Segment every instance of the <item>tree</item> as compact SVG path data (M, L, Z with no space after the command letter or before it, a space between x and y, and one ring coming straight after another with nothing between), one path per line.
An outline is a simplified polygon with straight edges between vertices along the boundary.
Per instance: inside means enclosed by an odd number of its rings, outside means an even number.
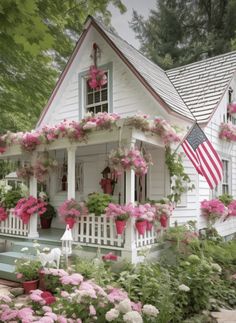
M71 52L78 37L82 30L83 24L88 14L101 16L105 23L109 24L111 15L107 8L109 4L112 4L120 9L120 12L124 12L125 8L121 0L47 0L1 0L0 5L0 112L0 133L6 130L24 130L32 128L35 124L43 107L45 104L55 84L56 79L63 68Z
M236 0L158 0L156 10L151 10L149 17L145 20L142 16L137 14L137 12L133 11L133 18L130 24L141 44L141 51L156 63L164 68L168 68L190 63L194 61L224 53L232 49L236 42Z

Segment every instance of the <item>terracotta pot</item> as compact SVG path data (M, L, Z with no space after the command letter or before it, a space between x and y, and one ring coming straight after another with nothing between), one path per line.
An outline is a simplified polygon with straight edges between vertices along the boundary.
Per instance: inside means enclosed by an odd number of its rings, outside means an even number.
M31 290L36 290L38 286L38 280L34 280L32 281L26 281L22 283L23 285L24 290L25 294L29 294Z
M140 235L144 235L147 228L147 221L145 220L143 221L137 221L135 224L137 230Z
M164 228L166 228L168 224L168 217L165 215L161 215L160 220L161 226Z
M39 272L39 289L43 291L47 290L46 289L45 280L45 274L43 272Z
M126 226L126 221L122 220L116 220L115 222L117 234L120 235L123 233Z
M147 231L151 231L153 226L153 222L151 222L147 221L146 225L146 229Z
M41 228L44 229L48 229L51 227L52 217L51 219L45 218L44 218L42 214L42 217L40 217Z

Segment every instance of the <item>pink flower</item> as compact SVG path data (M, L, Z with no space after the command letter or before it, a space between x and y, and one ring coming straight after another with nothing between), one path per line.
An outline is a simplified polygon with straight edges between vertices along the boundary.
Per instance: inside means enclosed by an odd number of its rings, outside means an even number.
M23 274L21 273L17 273L16 276L17 279L22 279L23 278Z
M102 255L102 259L105 261L117 261L118 257L118 256L115 255L111 252L107 254L103 256Z
M108 294L108 300L113 303L115 302L119 302L127 298L128 296L128 294L124 291L123 291L120 289L116 288L112 288Z
M95 316L96 314L96 310L94 306L92 304L91 306L90 304L89 309L90 316Z

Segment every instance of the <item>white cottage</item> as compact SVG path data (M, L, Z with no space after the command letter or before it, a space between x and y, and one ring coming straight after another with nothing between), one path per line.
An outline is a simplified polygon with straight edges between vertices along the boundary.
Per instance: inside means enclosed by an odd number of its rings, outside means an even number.
M177 68L165 71L153 63L120 37L108 30L93 18L88 16L83 32L38 121L37 129L41 129L46 125L52 126L61 122L65 119L78 121L82 119L87 112L102 112L117 113L123 118L134 115L138 112L147 114L152 118L159 116L182 129L182 133L186 134L196 119L223 160L224 174L223 181L214 192L210 190L204 178L200 176L186 156L184 158L185 169L196 189L183 194L181 202L176 207L169 223L183 224L190 220L196 220L199 228L204 227L205 223L200 216L200 201L225 193L229 193L236 197L236 152L235 145L219 139L220 126L222 122L236 121L227 112L228 103L236 99L236 51ZM19 146L11 146L0 157L32 162L37 158L37 154L46 150L59 162L59 171L51 174L47 182L51 202L56 208L68 197L83 201L90 192L102 192L100 185L101 173L107 165L107 157L111 149L116 147L121 143L131 147L143 145L152 155L154 164L142 179L142 200L149 199L157 200L168 195L170 191L170 179L165 163L165 146L160 138L122 125L121 119L121 126L110 131L105 130L91 133L87 142L71 142L64 138L47 145L39 145L32 154L22 154ZM73 229L74 242L84 246L87 251L96 251L99 246L104 251L114 250L118 255L128 258L133 262L138 261L139 250L145 246L151 247L156 243L154 229L141 237L135 230L131 219L124 234L117 236L114 229L114 223L103 216L99 217L90 215L80 219ZM28 239L60 240L65 225L55 218L50 232L41 230L38 223L37 215L32 216L28 225L23 225L20 220L9 214L9 219L0 223L1 237L6 239L14 237ZM126 176L121 176L115 186L114 197L121 203L136 202L141 181L135 176L134 170L126 171ZM94 43L99 48L100 54L97 58L97 65L105 71L107 78L107 85L92 91L87 85L87 77L90 66L93 65ZM232 217L224 222L215 225L222 236L230 236L236 232L236 219ZM30 179L30 194L37 197L37 180L33 175Z

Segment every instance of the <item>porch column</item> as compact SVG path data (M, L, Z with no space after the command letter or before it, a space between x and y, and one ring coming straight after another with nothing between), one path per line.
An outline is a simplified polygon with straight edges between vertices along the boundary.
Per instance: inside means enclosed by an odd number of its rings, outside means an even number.
M68 161L67 164L67 198L70 199L74 199L75 197L75 163L76 159L75 157L76 147L68 147L67 150Z
M135 228L135 220L134 218L130 218L127 222L125 233L125 240L124 251L123 253L124 257L132 263L136 263L137 261L137 255L136 244L135 237L136 239ZM126 171L126 204L130 203L134 204L135 200L135 173L133 169L129 169L131 170ZM133 138L131 138L130 145L131 149L135 147L135 142L137 141Z
M76 185L75 180L75 174L76 154L76 147L68 147L67 150L67 158L68 156L67 165L67 199L75 199L75 189ZM73 226L72 232L73 240L77 241L78 239L78 223L75 223L74 228Z
M28 234L28 238L38 238L39 236L37 228L38 226L38 214L36 213L30 217L29 226L28 225L29 230ZM37 198L37 179L33 176L31 176L29 182L29 194L34 197ZM34 163L36 159L36 155L34 154L32 157L31 162Z

